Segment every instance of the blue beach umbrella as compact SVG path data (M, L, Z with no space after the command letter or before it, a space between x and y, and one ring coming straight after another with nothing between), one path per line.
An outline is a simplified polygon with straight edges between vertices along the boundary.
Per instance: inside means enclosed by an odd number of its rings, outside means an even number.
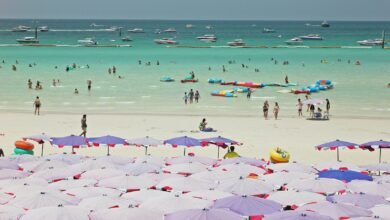
M179 146L186 147L195 147L202 146L201 142L197 139L191 137L185 136L180 136L182 137L178 137L170 139L164 141L164 144L169 144L173 147L175 148ZM184 148L184 157L186 154L186 148Z
M359 148L359 145L351 142L343 141L337 139L337 140L329 142L319 145L315 147L318 150L337 150L337 161L341 161L339 159L339 148L355 149Z
M320 178L324 178L337 179L343 181L349 182L353 180L362 180L373 181L373 178L370 176L369 175L354 171L346 170L347 171L341 170L330 170L328 171L323 171L318 173L318 175Z
M116 145L128 145L128 144L125 139L119 137L108 135L104 136L91 138L88 138L88 142L92 143L94 146L105 145L107 146L107 156L109 156L110 155L109 150L110 147L114 147Z

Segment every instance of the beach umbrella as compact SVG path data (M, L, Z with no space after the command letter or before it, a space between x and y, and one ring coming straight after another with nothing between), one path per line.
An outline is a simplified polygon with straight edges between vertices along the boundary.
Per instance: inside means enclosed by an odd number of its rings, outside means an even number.
M134 164L145 164L145 163L149 164L153 164L153 165L161 167L162 166L165 164L165 160L163 158L154 156L146 155L148 156L145 156L137 157L134 162Z
M381 163L382 159L381 160L382 154L382 149L386 149L390 148L390 142L388 141L378 140L380 141L373 141L361 144L360 147L363 149L367 149L372 150L379 149L379 163Z
M336 161L332 162L327 162L321 163L314 165L314 168L318 170L318 171L337 170L348 170L359 171L359 172L363 170L354 164L346 162Z
M129 199L111 197L107 196L97 196L95 197L91 197L82 199L78 206L86 209L92 211L97 211L102 209L117 208L135 207L137 204L136 202Z
M109 178L122 175L124 175L126 174L122 171L116 169L110 168L101 168L99 169L89 170L81 174L80 179L93 179L98 181Z
M22 220L65 220L63 219L70 220L89 220L89 211L80 207L74 206L59 206L57 207L47 207L26 211L28 212L19 219Z
M317 193L301 191L302 192L292 191L279 191L272 193L266 198L268 199L279 203L283 205L284 206L290 205L291 206L301 206L310 203L325 201L326 197L322 195Z
M47 186L49 185L47 181L43 179L39 178L29 177L25 178L15 179L8 179L0 180L0 189L5 189L9 187L13 187L19 185L39 186Z
M274 186L276 188L280 188L280 187L289 183L293 180L311 179L315 179L317 177L313 174L297 172L276 172L278 173L273 173L261 176L260 179L264 180L267 183Z
M30 175L28 174L30 173L23 171L11 169L1 169L0 172L0 180L13 179L24 178Z
M0 159L0 169L11 169L16 170L20 169L20 168L17 162L9 159L10 158L4 158Z
M338 192L343 191L346 189L346 184L340 180L324 178L319 178L317 179L312 179L294 180L287 184L287 188L290 190L293 189L302 191L306 191L318 193L330 194Z
M173 147L175 148L179 146L185 147L184 148L184 157L186 154L186 147L195 147L202 146L201 142L197 139L186 136L180 136L182 137L178 137L170 139L164 141L164 144L169 144Z
M375 206L369 210L373 212L373 216L385 219L390 219L390 214L389 209L390 211L390 205L382 205L378 206Z
M147 173L160 173L162 170L162 166L157 165L153 163L149 163L146 161L145 161L141 163L136 162L138 163L129 164L125 166L120 168L122 171L128 174L136 176Z
M31 177L41 178L44 179L49 182L54 182L67 179L72 179L77 176L81 173L79 170L75 169L72 168L74 167L68 168L53 168L49 167L49 168L32 174Z
M145 147L145 155L149 154L148 153L148 147L153 146L158 146L163 144L163 141L147 136L145 137L137 138L128 140L128 142L130 145L141 146Z
M208 157L196 156L178 156L180 157L167 158L166 161L167 164L174 164L189 163L198 162L202 164L210 166L215 164L217 161Z
M275 172L283 172L281 171L290 172L311 173L317 173L317 171L312 167L304 164L293 162L289 162L291 163L280 163L267 165L266 168L267 168Z
M286 211L274 213L269 215L265 215L263 219L266 220L282 220L280 219L287 220L332 220L332 218L328 216L319 214L311 211L299 211L293 210L295 211Z
M241 157L229 158L225 159L218 162L218 165L222 165L233 164L241 163L254 166L262 166L267 164L267 162L253 158L245 157L243 157L239 156Z
M220 182L218 186L215 189L222 191L231 193L237 195L260 195L267 194L273 191L273 187L267 184L263 181L255 179L239 177L240 178L231 179Z
M361 180L354 180L350 182L349 182L347 186L350 191L356 193L363 193L377 195L384 196L385 198L390 197L390 184L388 183L377 182Z
M25 210L21 208L9 205L1 205L0 208L0 219L9 220L20 219L21 216L25 214L26 210Z
M246 216L258 216L270 214L282 211L282 206L278 203L273 201L251 196L242 195L244 196L234 196L228 197L221 199L216 200L212 208L224 208L229 209L234 212L241 215Z
M53 138L51 140L51 144L60 147L58 148L68 147L72 147L72 153L74 153L74 148L85 147L90 145L88 145L88 141L85 137L79 136L71 135L69 136Z
M220 147L227 147L227 145L236 145L240 144L239 142L226 138L219 136L218 137L214 137L202 139L200 140L202 144L203 145L212 144L217 146L218 150L218 160L220 157Z
M22 163L20 165L22 169L31 172L35 172L47 170L47 169L52 168L50 169L57 168L62 168L68 165L67 163L61 161L55 160L45 159L41 159L37 161Z
M204 171L208 169L208 166L205 165L198 162L193 162L191 163L184 163L171 165L163 167L163 171L173 173L185 175L188 175Z
M110 154L109 149L110 147L114 147L117 145L128 145L128 144L125 140L125 139L119 137L108 135L105 136L89 138L88 137L88 142L92 143L95 146L106 145L107 147L107 156L111 155Z
M184 210L173 213L167 214L164 217L165 220L180 220L184 219L189 220L244 220L244 217L237 214L226 209L218 209L214 208L210 209L203 208L205 209L196 209Z
M325 201L321 202L312 204L308 204L298 208L297 211L309 211L316 212L322 215L330 216L334 219L338 219L342 218L345 219L355 217L366 217L371 216L372 212L360 207L356 206L338 203L333 203Z
M101 187L105 187L119 189L125 191L131 192L132 191L136 191L142 189L146 189L156 185L157 181L153 180L151 177L147 176L133 176L126 174L127 175L122 175L100 180L97 186Z
M111 168L116 169L117 166L113 163L108 161L99 161L94 158L93 159L89 159L80 163L77 163L67 167L69 168L79 170L82 172L84 172L90 170L106 168ZM108 157L106 158L112 158L110 157L112 156Z
M45 160L58 161L63 162L67 164L71 165L82 162L82 161L86 159L84 157L80 155L71 154L61 153L63 154L59 154L49 155L41 158L40 160L45 161Z
M233 194L226 192L218 190L198 190L190 192L184 194L183 197L191 197L196 198L203 199L211 201L215 201L215 200L224 198L228 197L233 196Z
M0 193L0 205L3 205L9 202L13 197L14 196L4 193Z
M324 103L325 103L325 101L321 99L306 99L308 100L304 100L302 103L305 105L320 105Z
M44 133L42 133L40 134L34 135L26 137L23 137L24 140L32 140L40 144L41 144L41 156L43 156L44 147L44 143L46 142L50 142L51 138L50 136Z
M216 184L208 181L195 179L191 177L176 177L178 178L174 178L166 179L157 184L156 187L158 189L170 189L176 191L188 192L198 190L205 190L213 188L217 185Z
M127 220L141 219L154 220L162 220L163 218L163 212L156 210L141 208L126 207L122 208L104 209L95 211L90 214L90 219L93 220L110 220L114 219Z
M29 192L25 194L20 194L20 196L17 195L16 198L9 202L10 205L14 205L15 206L27 209L35 209L45 207L63 205L76 205L79 203L79 199L73 196L67 195L53 190L39 191L35 191L35 190Z
M130 199L137 202L139 204L141 204L152 199L167 196L171 194L172 193L168 192L159 190L145 189L143 190L126 193L121 195L121 198L128 199Z
M361 193L357 193L359 194L350 194L340 195L328 196L326 201L353 205L368 209L369 209L377 205L384 204L389 204L389 201L388 201L381 196L379 195L373 195Z
M340 161L339 156L339 148L355 149L359 148L359 145L354 143L343 141L337 139L337 140L329 142L316 146L315 148L320 151L321 150L337 150L337 161Z
M129 164L134 162L135 158L130 157L126 156L127 157L123 156L110 155L109 157L105 156L101 156L91 159L94 160L98 163L108 163L112 164L116 166L121 166Z
M191 209L201 209L209 207L212 203L210 201L194 198L183 197L176 194L171 194L152 199L149 200L139 205L140 208L144 208L161 211L165 213L170 213L182 210Z
M97 182L97 180L91 179L80 179L76 180L68 180L58 181L50 184L49 187L54 189L63 191L72 189L80 187L90 187L94 186Z
M323 171L318 173L318 176L321 178L325 178L336 179L344 181L349 182L353 180L362 180L373 181L373 178L370 176L369 175L354 171L344 170L330 170L328 171Z
M123 192L119 190L111 188L98 187L90 186L84 186L80 187L74 188L64 191L65 195L66 194L77 197L77 198L82 199L100 196L117 197L119 197Z
M361 166L361 168L365 170L372 171L378 170L379 171L390 172L390 164L388 163L379 163L381 164L367 165Z

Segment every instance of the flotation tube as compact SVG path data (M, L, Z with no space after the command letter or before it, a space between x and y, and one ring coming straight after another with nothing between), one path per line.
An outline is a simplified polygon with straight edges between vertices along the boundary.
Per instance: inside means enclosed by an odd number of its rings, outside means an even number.
M234 91L240 93L246 93L251 89L249 88L245 88L247 87L243 88L234 88Z
M292 93L297 94L310 94L310 90L292 90Z
M304 90L309 90L312 94L314 92L318 92L319 90L320 89L316 86L308 86L308 87L301 89Z
M197 83L198 81L198 79L185 79L180 81L182 82L180 83Z
M215 78L210 78L209 80L208 78L208 83L212 83L212 84L216 83L220 83L224 80Z
M20 141L16 141L14 145L16 146L14 147L18 147L17 148L25 150L30 151L34 149L34 145L31 143L26 141L22 141L18 140Z
M235 85L236 83L236 81L226 81L228 82L224 81L220 81L222 82L219 84L224 85Z
M228 90L223 90L219 91L216 91L211 93L212 96L227 97L237 97L237 95L232 92L234 91Z
M286 151L279 148L275 148L270 150L270 158L271 162L276 163L285 163L289 162L290 156L290 154Z
M168 76L163 76L165 77L161 77L160 80L162 82L173 82L174 80L174 79Z
M317 80L316 83L318 85L329 85L333 83L329 80Z
M261 88L262 86L263 85L259 83L247 82L236 82L235 85L240 86L251 88Z
M31 150L26 150L18 148L14 148L14 153L17 155L22 155L26 154L30 155L34 155L34 152Z

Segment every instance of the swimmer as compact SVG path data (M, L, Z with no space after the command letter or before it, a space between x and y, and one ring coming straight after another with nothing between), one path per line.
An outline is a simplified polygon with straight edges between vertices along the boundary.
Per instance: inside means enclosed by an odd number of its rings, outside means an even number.
M28 83L26 84L28 84L28 88L31 89L32 89L32 84L33 84L31 80L32 79L28 79Z
M77 88L75 88L74 94L79 94L79 92Z

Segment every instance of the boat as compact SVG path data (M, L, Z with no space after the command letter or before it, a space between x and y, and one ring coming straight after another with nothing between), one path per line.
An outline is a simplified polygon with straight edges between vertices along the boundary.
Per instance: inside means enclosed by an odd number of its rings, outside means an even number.
M323 21L321 24L321 27L326 27L326 28L330 27L330 25L327 21Z
M357 41L357 43L358 43L362 46L379 46L383 45L384 42L383 39L366 39L368 40Z
M185 27L188 28L193 28L195 26L191 24L186 24Z
M49 30L50 29L46 26L42 26L38 28L38 31L43 32L48 32Z
M111 31L116 32L114 31L119 31L123 28L121 27L116 26L112 26L108 29L107 30L107 31Z
M208 43L213 43L217 41L216 39L201 39L200 41Z
M145 33L143 29L139 28L135 28L133 29L129 29L128 32L133 33Z
M303 44L303 40L300 38L296 38L298 37L294 38L293 38L284 42L288 45L301 45Z
M276 31L274 29L264 28L262 32L265 33L275 33Z
M230 46L244 46L247 44L241 39L235 39L234 41L226 43Z
M163 31L166 33L176 33L177 32L176 29L172 28L169 28Z
M21 26L16 27L12 29L12 32L27 32L30 28L30 27L19 25Z
M97 41L93 38L84 38L86 39L78 40L78 42L79 44L88 46L89 45L97 45Z
M303 40L323 40L323 39L320 35L316 34L311 34L307 35L298 37L301 38Z
M215 35L211 34L205 34L205 35L197 37L197 39L202 40L216 40L217 38Z
M103 27L105 25L99 25L95 23L93 23L89 26L92 27Z
M164 76L160 78L160 81L163 82L171 82L175 81L172 77L168 76Z
M129 37L123 37L121 40L124 42L129 42L133 40Z
M197 83L198 81L198 79L185 79L181 80L181 83Z
M212 29L212 26L210 25L205 26L206 29Z
M158 44L178 44L178 42L170 38L163 38L161 39L155 39L154 42Z
M33 37L24 37L23 39L19 39L15 40L19 43L24 44L38 44L39 42L39 40L37 38Z

